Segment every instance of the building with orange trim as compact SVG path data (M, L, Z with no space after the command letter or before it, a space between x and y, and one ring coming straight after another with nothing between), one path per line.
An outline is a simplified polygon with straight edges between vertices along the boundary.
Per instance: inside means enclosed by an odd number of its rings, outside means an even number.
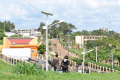
M1 50L3 48L30 48L31 50L31 57L34 57L32 56L36 57L37 55L37 49L39 45L37 43L37 37L33 38L10 38L4 37L3 40L3 45L0 46Z

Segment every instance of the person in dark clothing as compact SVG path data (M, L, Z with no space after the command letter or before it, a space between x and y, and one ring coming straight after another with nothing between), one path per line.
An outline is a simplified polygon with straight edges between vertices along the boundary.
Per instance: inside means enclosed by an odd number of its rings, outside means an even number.
M59 61L58 54L56 54L55 57L52 62L54 65L53 64L54 70L54 71L58 72L59 66Z
M69 71L70 73L70 67L68 57L69 56L65 56L61 63L62 71L63 72L68 72Z

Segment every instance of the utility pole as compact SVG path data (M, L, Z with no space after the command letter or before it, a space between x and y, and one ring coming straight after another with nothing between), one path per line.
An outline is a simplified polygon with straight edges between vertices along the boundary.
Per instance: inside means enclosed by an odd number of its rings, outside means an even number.
M4 32L5 30L5 21L4 23Z
M96 63L97 61L97 45L96 47Z
M69 43L70 45L69 40L69 36L71 35L67 35L68 37L68 58L69 56Z

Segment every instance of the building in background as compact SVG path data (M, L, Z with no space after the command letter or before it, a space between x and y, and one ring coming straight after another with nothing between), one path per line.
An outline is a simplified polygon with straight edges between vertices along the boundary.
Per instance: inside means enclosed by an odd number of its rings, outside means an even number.
M87 43L88 39L90 41L94 41L98 39L98 38L101 39L104 37L108 37L106 36L86 36L82 35L80 36L75 36L75 42L78 46L79 44L79 48L83 48L83 46Z
M10 38L4 37L3 40L3 45L1 45L0 49L1 47L0 51L2 48L30 48L31 50L31 57L35 56L36 58L37 54L37 49L39 45L37 44L38 42L37 41L37 37L33 38ZM8 53L9 53L9 52L8 51Z
M37 30L37 28L32 28L28 29L14 29L13 28L12 33L30 33L31 35L35 35L34 34Z
M34 38L37 37L37 38L42 40L43 38L42 34L40 33L42 32L38 32L37 29L38 28L32 28L30 29L14 29L10 32L5 32L5 36L6 35L9 37L15 35L20 34L24 37ZM18 35L18 37L19 37L19 36Z
M101 29L105 32L108 32L108 28L103 28Z

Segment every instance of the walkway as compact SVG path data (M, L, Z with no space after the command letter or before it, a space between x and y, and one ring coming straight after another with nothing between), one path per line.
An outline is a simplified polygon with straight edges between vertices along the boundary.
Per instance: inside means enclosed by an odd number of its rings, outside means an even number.
M58 52L58 53L60 57L65 57L63 56L68 55L68 51L64 49L63 48L59 42L58 40L54 39L49 39L49 41L51 41L52 48L53 52ZM69 52L69 56L74 57L79 57L77 56L76 55ZM53 44L56 44L56 47L53 46Z

